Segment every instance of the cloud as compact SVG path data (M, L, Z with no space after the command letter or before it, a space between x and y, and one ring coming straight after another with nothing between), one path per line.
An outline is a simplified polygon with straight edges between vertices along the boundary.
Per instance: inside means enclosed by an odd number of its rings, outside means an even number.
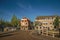
M22 8L26 8L25 7L23 4L19 3L17 5Z
M32 6L30 4L26 5L28 4L17 3L17 4L20 8L27 9L32 9Z

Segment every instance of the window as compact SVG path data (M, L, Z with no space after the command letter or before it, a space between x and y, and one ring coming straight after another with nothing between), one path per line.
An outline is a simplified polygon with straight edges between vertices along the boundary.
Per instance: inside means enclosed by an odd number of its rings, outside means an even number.
M27 29L27 26L26 27Z
M50 24L52 24L51 22Z
M49 17L48 18L49 20Z
M47 28L47 27L46 26L46 28Z
M27 24L27 23L26 22L26 24Z
M41 27L40 28L41 30Z
M27 20L24 21L27 22Z
M23 20L22 21L23 23Z
M52 25L51 28L53 27Z
M47 23L46 24L47 26Z
M44 26L43 28L45 28Z
M22 26L22 28L23 28L23 27Z
M49 23L47 22L43 22L43 25L47 25Z
M46 24L44 23L43 23L44 25Z
M36 27L37 29L39 28L37 27Z
M53 20L53 17L52 18Z

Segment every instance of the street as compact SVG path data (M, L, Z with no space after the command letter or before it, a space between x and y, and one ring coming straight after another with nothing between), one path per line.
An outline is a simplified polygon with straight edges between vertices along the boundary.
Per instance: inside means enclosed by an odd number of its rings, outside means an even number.
M25 32L21 31L18 31L20 32L15 32L10 35L6 36L0 37L0 40L40 40L35 38L34 38L29 35L30 34L24 31Z
M30 32L26 31L17 31L19 32L10 33L12 34L0 37L0 40L59 40L51 37L40 36L36 36L30 35Z

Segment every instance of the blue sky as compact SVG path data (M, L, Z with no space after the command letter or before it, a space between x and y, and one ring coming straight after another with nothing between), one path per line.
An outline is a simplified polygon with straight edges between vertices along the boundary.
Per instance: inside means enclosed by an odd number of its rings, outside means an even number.
M56 15L60 15L60 0L0 0L0 18L4 18L2 19L10 21L13 14L14 14L18 17L16 18L22 19L20 18L26 17L30 19L31 21L35 21L33 20L37 17L35 16L43 16L54 15L58 14Z

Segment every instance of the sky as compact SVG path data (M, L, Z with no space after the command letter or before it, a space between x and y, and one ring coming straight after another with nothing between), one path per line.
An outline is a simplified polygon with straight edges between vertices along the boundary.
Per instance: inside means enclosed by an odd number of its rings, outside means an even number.
M58 15L60 16L60 0L0 0L0 18L4 18L2 19L10 21L13 15L15 14L17 17L17 18L22 19L23 17L27 17L28 18L32 21L34 21L37 16L45 16Z

